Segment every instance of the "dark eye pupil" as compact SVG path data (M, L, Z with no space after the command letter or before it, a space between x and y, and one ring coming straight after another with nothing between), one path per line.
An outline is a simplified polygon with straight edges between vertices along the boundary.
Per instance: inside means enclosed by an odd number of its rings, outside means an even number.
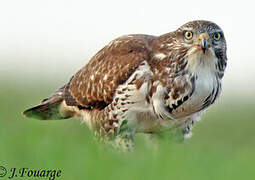
M220 33L215 33L214 35L214 39L217 40L221 39L220 38Z
M192 39L193 35L193 33L189 31L185 31L183 35L185 38L185 39L189 40Z

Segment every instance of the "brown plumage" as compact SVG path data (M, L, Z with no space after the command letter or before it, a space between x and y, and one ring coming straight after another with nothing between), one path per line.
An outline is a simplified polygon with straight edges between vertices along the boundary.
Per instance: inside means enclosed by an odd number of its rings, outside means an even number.
M109 45L105 47L96 54L84 68L77 72L71 81L69 90L72 97L74 97L77 103L85 107L96 108L100 108L102 104L107 105L111 103L116 89L119 85L124 83L137 68L145 59L150 59L150 49L151 41L154 39L153 36L139 35L132 35L132 38L125 36L117 39L113 41Z
M203 110L215 102L221 91L221 79L223 76L226 65L226 43L223 32L216 24L208 21L192 21L182 26L174 32L168 33L158 37L147 35L131 35L123 36L112 41L95 55L91 59L86 65L71 78L70 82L56 92L49 98L45 100L39 105L24 112L25 116L41 119L62 119L72 117L82 117L84 121L91 127L98 136L108 140L119 146L130 147L132 143L132 137L137 132L143 132L158 133L165 130L178 129L182 131L184 136L190 135L192 126Z

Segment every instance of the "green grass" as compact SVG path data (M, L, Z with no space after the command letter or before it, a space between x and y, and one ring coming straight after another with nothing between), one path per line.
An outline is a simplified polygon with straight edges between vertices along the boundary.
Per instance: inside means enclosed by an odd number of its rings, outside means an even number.
M61 177L55 179L98 179L102 180L111 179L119 179L123 180L138 179L142 179L205 180L226 180L255 179L254 165L255 163L255 131L254 104L251 99L250 102L228 101L224 99L214 106L202 117L202 121L196 124L193 133L193 137L189 140L183 143L172 143L170 139L165 138L160 144L158 151L154 151L152 147L148 146L141 135L137 136L136 141L137 147L134 153L122 154L118 153L99 145L87 127L76 119L57 121L39 121L22 117L21 112L25 109L37 103L41 99L45 97L54 91L56 86L41 82L19 85L14 82L5 82L1 84L0 95L0 166L5 166L8 170L13 167L20 168L26 167L36 169L61 169L62 173Z

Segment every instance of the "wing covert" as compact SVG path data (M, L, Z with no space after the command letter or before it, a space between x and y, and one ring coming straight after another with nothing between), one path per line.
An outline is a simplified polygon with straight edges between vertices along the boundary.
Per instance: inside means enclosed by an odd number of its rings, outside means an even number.
M141 63L142 61L150 59L150 45L154 37L145 35L131 35L127 36L124 36L114 40L108 45L101 50L79 71L74 75L70 82L67 90L73 99L70 104L71 105L78 104L86 108L92 109L94 108L101 109L111 103L116 89L119 85L124 83L131 75ZM77 103L72 103L74 99Z

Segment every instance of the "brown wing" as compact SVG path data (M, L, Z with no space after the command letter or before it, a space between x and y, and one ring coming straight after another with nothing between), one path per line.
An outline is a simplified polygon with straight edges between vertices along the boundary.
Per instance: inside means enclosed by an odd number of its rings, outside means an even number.
M151 43L155 37L146 35L130 35L118 38L114 40L108 45L101 50L93 57L88 64L84 66L81 70L76 73L67 86L65 91L66 96L65 98L67 105L78 105L88 109L96 108L101 109L111 103L116 89L119 85L124 83L136 69L140 65L142 61L150 59Z

